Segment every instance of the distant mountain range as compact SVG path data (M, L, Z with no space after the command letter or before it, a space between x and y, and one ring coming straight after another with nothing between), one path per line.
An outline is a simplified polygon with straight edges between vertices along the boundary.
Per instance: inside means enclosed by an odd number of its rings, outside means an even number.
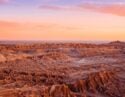
M119 41L113 41L108 44L115 45L125 45L125 42Z

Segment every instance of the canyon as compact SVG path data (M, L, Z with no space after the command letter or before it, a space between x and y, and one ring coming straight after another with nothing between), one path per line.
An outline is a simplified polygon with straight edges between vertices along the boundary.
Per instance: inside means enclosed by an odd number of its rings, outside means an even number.
M13 43L9 43L0 42L0 97L125 97L125 43L118 41L112 41L114 42L98 44L90 43L77 43L69 42L71 43L63 42L58 43L54 42L48 43L50 42L26 43L25 42L19 43L17 42Z

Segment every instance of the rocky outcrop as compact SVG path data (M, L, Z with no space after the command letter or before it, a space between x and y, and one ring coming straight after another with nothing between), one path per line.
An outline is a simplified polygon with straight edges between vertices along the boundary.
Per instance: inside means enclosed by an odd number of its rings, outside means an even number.
M6 61L6 57L1 54L0 55L0 62L5 62Z
M123 94L121 94L120 89L120 87L118 87L116 76L113 71L100 71L100 72L89 74L86 78L78 80L74 82L66 83L68 82L63 82L63 84L54 84L47 86L41 86L42 84L38 86L39 87L34 86L35 84L29 84L25 85L26 83L22 84L22 86L18 86L21 88L17 88L13 89L12 88L8 90L4 90L4 88L8 86L4 86L2 91L2 89L1 88L0 96L5 97L10 97L5 95L8 95L6 94L11 95L9 94L14 95L11 97L17 97L22 95L26 97L30 97L31 94L31 97L93 97L92 95L96 95L95 97L98 97L98 95L100 95L99 97L106 97L123 97ZM27 78L27 81L30 82L30 78ZM20 79L20 81L24 82L24 79ZM11 71L6 71L6 73L9 73ZM33 81L37 80L35 76L34 75L35 80ZM23 73L21 74L25 75L27 74ZM38 82L42 83L42 79L41 81ZM19 82L17 85L17 87L19 83L20 84ZM57 80L56 78L55 81ZM47 80L46 78L45 80ZM17 96L14 96L15 95Z

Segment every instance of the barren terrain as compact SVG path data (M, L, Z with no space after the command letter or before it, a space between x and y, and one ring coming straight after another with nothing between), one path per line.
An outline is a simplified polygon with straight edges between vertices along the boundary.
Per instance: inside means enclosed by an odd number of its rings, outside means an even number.
M74 43L37 43L8 43L0 42L0 97L125 97L125 42L116 41L111 43L103 44L96 44Z

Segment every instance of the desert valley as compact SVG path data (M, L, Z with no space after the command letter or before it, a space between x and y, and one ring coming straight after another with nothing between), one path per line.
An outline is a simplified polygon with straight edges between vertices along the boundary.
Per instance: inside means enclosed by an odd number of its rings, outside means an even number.
M114 42L98 44L82 43L44 43L46 42L36 43L8 43L0 42L0 97L125 97L125 42L115 41Z

